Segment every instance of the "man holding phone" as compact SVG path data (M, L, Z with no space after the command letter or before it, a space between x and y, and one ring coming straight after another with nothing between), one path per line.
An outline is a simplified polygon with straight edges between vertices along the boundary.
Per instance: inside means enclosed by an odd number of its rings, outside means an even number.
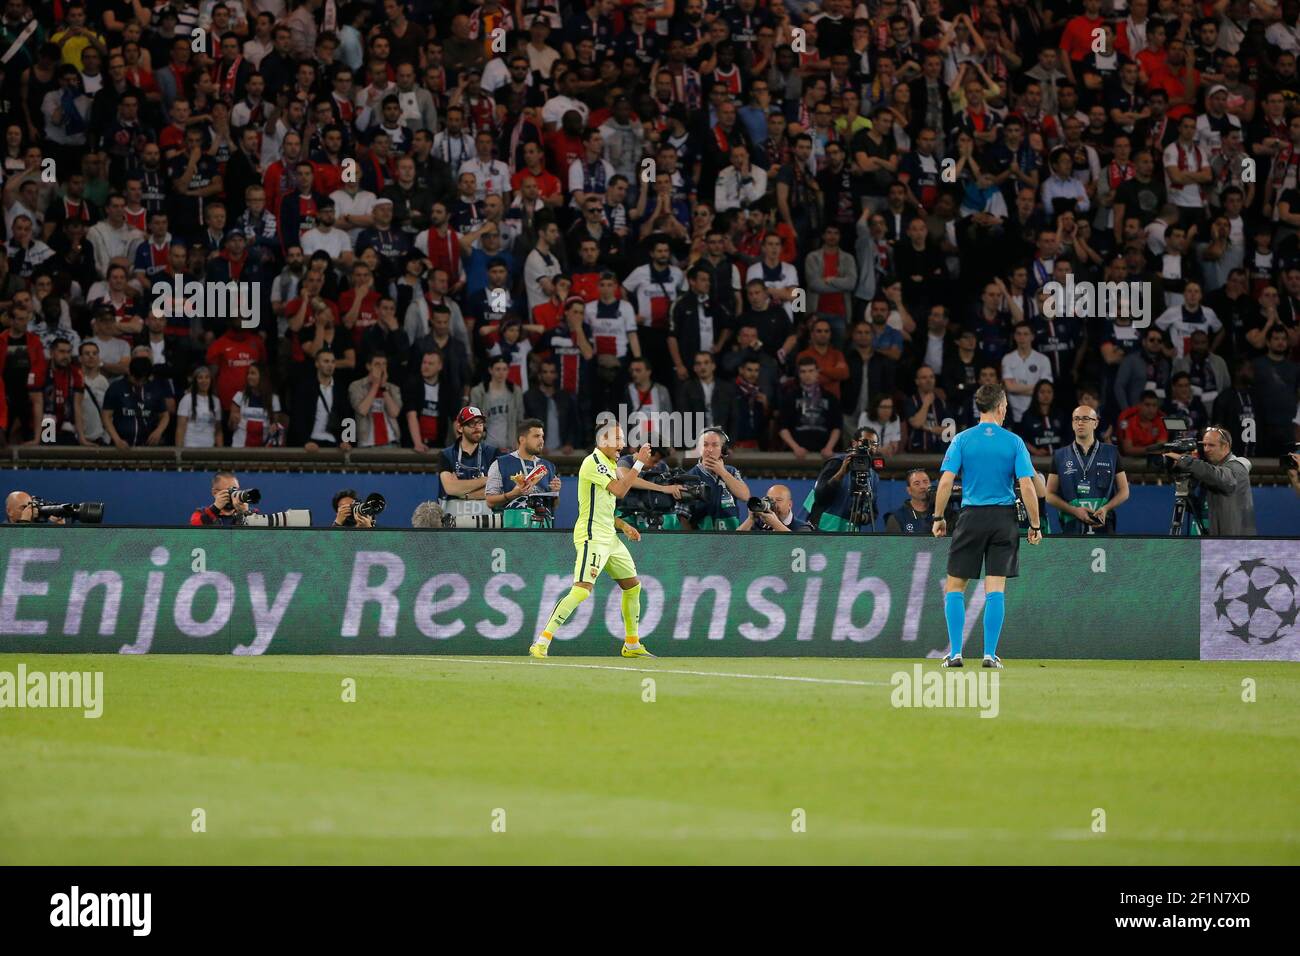
M1054 470L1047 480L1047 501L1058 511L1063 534L1109 534L1115 531L1114 510L1126 501L1129 495L1127 478L1120 462L1119 449L1115 446L1097 441L1095 435L1099 422L1098 411L1082 404L1074 410L1071 420L1076 441L1054 452Z

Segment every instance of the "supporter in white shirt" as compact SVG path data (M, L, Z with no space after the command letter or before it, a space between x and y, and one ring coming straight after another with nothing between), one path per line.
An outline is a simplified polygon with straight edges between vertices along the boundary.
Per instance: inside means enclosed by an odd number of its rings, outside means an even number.
M559 226L553 221L548 221L539 231L536 244L525 261L524 278L530 317L535 308L549 300L553 292L552 281L563 273L563 268L556 253L561 237Z
M353 258L351 238L347 232L334 228L335 214L334 204L328 200L318 205L317 213L317 225L303 234L301 238L301 246L305 256L309 258L318 250L323 250L345 267L349 267Z
M338 228L346 230L353 245L362 230L373 225L372 213L377 197L371 191L358 188L360 183L345 183L342 188L331 193L329 198L335 203L335 221Z
M617 297L618 281L612 273L604 273L598 283L599 293L598 298L586 304L584 312L586 322L591 330L591 339L598 361L609 362L611 358L621 360L631 351L634 356L640 356L640 344L637 329L636 315L628 301Z
M748 268L746 275L746 283L756 280L761 280L772 294L775 301L781 303L793 322L795 318L793 307L793 291L799 287L797 272L793 265L782 261L780 257L782 242L779 236L774 233L770 233L764 238L761 257Z
M623 287L627 295L635 304L635 313L639 323L667 328L672 305L686 285L682 269L672 264L670 244L664 239L655 240L650 252L651 261L636 268L624 280Z
M1214 310L1202 304L1203 293L1200 284L1194 281L1188 281L1183 290L1181 303L1165 310L1155 321L1156 327L1166 331L1177 356L1190 355L1192 334L1197 331L1205 331L1211 337L1211 350L1216 349L1220 343L1223 325Z
M766 195L768 180L764 170L751 164L747 146L738 144L731 149L731 164L719 174L715 188L715 211L720 213L729 210L748 207Z
M199 366L193 374L190 389L186 391L177 404L177 421L176 444L181 447L194 448L222 447L224 441L221 428L222 420L222 405L213 390L211 370L204 366Z
M542 115L544 126L548 128L557 128L561 125L564 114L571 110L576 111L581 115L582 125L586 125L590 111L589 107L584 102L567 95L556 95L545 102Z
M1025 322L1015 327L1014 339L1017 348L1003 357L1001 364L1003 383L1008 395L1008 405L1015 422L1019 422L1031 403L1033 391L1040 380L1053 380L1050 362L1047 357L1032 348L1034 336L1032 327Z
M464 116L462 108L452 105L445 112L446 128L438 132L433 138L432 155L446 163L455 171L466 161L474 157L476 152L474 139L463 127Z
M480 132L475 139L476 156L461 163L457 175L469 172L475 176L476 184L476 200L482 201L490 194L500 195L504 198L510 194L510 170L506 164L493 158L494 139L489 132Z
M603 137L598 129L588 129L583 136L583 156L571 162L568 169L567 183L571 196L571 204L579 208L588 192L604 196L609 187L610 181L616 173L613 165L603 158Z
M1162 161L1166 171L1169 201L1181 209L1203 209L1206 203L1205 188L1213 179L1209 152L1196 143L1197 119L1189 114L1179 121L1179 138L1164 149Z

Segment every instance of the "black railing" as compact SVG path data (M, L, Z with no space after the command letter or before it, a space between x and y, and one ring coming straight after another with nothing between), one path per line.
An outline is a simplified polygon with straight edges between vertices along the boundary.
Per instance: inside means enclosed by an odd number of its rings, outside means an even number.
M311 451L299 448L228 448L212 449L140 447L124 451L113 448L47 445L18 445L0 449L0 468L96 468L120 470L207 470L236 465L241 471L354 471L376 473L428 473L433 471L436 452L421 454L409 449L394 448ZM817 476L824 462L818 455L799 460L789 453L746 451L736 452L727 460L747 476L762 478ZM903 478L909 469L920 467L936 473L943 457L936 454L898 454L887 459L882 478ZM1161 483L1167 480L1162 470L1152 470L1144 457L1125 457L1121 464L1131 480L1140 483ZM1288 478L1276 459L1253 459L1252 478L1256 484L1285 484ZM563 475L575 474L586 452L568 454L547 453ZM1034 466L1047 473L1051 461L1037 460ZM678 453L673 457L683 464L691 464Z

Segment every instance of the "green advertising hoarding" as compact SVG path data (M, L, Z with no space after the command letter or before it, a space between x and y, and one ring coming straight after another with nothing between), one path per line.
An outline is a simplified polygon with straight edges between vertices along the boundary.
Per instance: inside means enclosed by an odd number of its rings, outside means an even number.
M570 532L31 528L7 527L1 540L0 652L209 653L522 655L570 584L574 555ZM927 537L660 533L629 544L643 584L641 634L653 651L664 656L799 656L925 658L947 647L942 591L948 542ZM1057 539L1021 549L1021 577L1010 582L1002 650L1016 658L1196 659L1201 655L1200 544L1186 539ZM623 635L617 585L604 576L559 634L552 655L614 654ZM968 649L981 646L983 591L972 585L967 592Z

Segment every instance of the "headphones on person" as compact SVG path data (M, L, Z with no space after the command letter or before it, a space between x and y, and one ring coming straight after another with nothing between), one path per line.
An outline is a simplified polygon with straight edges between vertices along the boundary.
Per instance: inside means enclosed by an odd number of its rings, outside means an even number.
M731 451L731 440L725 431L720 426L710 426L701 431L701 443L704 435L711 433L715 433L722 439L723 445L721 452L721 457L727 458Z

